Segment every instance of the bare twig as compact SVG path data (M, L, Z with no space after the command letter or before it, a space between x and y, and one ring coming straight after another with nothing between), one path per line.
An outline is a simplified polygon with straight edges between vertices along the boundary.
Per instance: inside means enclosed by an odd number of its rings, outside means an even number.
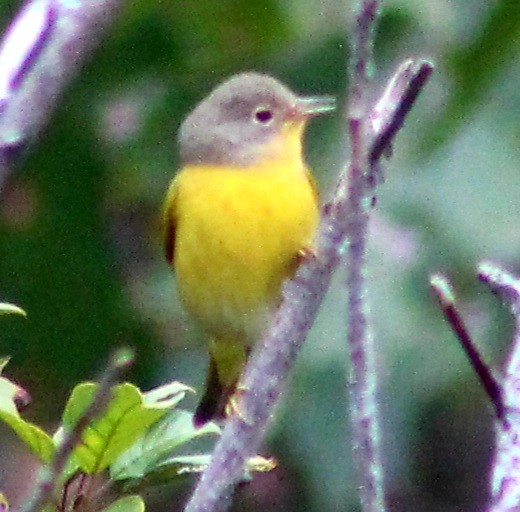
M361 505L364 512L380 512L385 510L382 460L380 446L380 433L376 395L377 387L377 378L374 343L369 326L366 276L366 248L368 233L369 212L380 172L379 163L381 156L390 152L392 141L419 93L433 70L432 64L425 60L407 60L401 64L380 99L371 111L368 107L367 94L369 78L368 71L371 52L369 32L373 30L379 3L365 0L357 17L358 44L353 48L354 60L348 117L352 151L351 161L348 171L347 217L349 221L346 234L349 241L349 247L346 260L347 270L348 316L348 339L352 366L349 384L352 437L357 463Z
M437 273L430 276L430 284L437 297L443 313L454 333L457 337L483 387L495 409L496 416L500 421L504 421L505 415L504 404L501 385L494 375L490 368L484 361L480 352L473 341L465 324L456 306L455 294L450 282L446 277L441 274Z
M30 0L25 4L4 35L0 48L0 191L20 148L33 138L43 127L57 103L60 94L76 73L99 39L101 34L114 18L123 0L94 0L75 2L64 0Z
M310 328L327 289L333 272L338 265L345 242L349 219L346 212L346 192L342 184L346 183L346 173L341 174L333 199L325 205L316 238L316 242L319 258L309 259L303 262L293 279L285 283L282 303L262 341L254 351L245 371L243 381L245 390L241 393L241 417L233 417L228 420L222 435L214 450L211 463L203 475L193 495L186 508L186 512L212 512L224 510L234 485L242 477L245 460L257 453L269 420L297 354ZM396 124L396 116L400 117L399 126L403 120L404 104L410 104L410 89L417 87L416 74L433 69L430 62L418 58L411 67L414 72L409 77L393 78L389 86L392 90L392 104L378 112L380 119L378 129L374 134L374 142ZM396 73L401 76L402 69ZM389 145L393 138L388 138Z
M453 290L448 280L440 274L433 275L431 279L432 288L438 296L441 307L452 328L459 339L496 410L496 448L495 457L492 465L491 502L486 511L491 512L518 512L520 502L520 340L520 280L494 264L485 262L480 264L478 274L480 279L509 304L515 320L515 331L509 356L500 379L496 379L481 357L473 343L456 308Z
M347 236L349 243L346 260L347 274L348 312L346 316L348 324L347 329L351 363L351 375L347 380L350 397L350 415L352 426L352 440L357 468L361 508L365 512L380 512L385 511L382 463L380 448L380 434L376 396L377 383L374 343L369 327L368 314L368 304L366 296L366 250L371 202L366 200L373 194L378 160L374 160L371 166L369 144L371 125L368 98L370 78L368 72L372 59L373 34L378 16L379 4L378 0L362 0L356 17L352 39L352 57L349 98L347 116L351 145L351 160L348 169L348 189L346 206L348 214Z
M74 449L79 442L83 433L96 417L100 415L108 404L111 396L110 390L112 385L116 382L133 361L133 353L128 349L120 349L113 355L99 382L98 389L91 402L74 426L69 432L65 432L62 440L56 450L52 463L48 466L43 468L34 498L24 507L23 512L40 512L53 496L57 483Z
M495 457L492 467L491 496L491 504L488 509L489 512L509 512L518 511L520 502L520 398L519 387L520 365L520 280L492 263L481 263L479 267L479 278L491 287L491 289L509 304L515 320L515 331L513 337L510 354L504 368L501 383L501 389L505 415L505 419L496 423L497 441Z

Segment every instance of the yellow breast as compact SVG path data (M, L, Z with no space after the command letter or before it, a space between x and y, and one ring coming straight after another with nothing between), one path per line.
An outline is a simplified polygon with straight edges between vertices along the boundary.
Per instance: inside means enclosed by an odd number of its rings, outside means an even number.
M311 245L318 218L317 198L314 186L304 166L300 163L290 168L285 163L280 167L272 164L253 169L230 169L196 166L184 169L174 180L176 221L174 265L181 297L188 312L214 337L235 337L247 343L256 339L265 325L267 315L278 303L282 282L294 271L299 249Z

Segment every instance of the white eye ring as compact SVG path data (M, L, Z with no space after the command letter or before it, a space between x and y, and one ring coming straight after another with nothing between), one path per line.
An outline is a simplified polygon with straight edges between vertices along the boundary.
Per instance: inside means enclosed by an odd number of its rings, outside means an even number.
M274 114L272 108L265 106L257 106L254 110L252 115L254 122L266 126L270 125L274 119Z

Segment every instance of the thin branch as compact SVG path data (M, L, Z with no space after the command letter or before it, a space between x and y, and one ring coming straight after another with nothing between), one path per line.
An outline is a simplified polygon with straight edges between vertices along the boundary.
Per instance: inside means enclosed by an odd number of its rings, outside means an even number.
M353 48L354 62L352 73L348 120L350 131L352 154L347 178L348 190L346 205L349 220L346 233L349 243L347 256L348 336L352 367L349 385L352 440L357 463L361 505L364 512L385 511L383 472L377 399L377 379L375 349L368 316L369 305L366 290L366 250L368 234L369 212L380 172L379 163L382 155L390 153L391 143L422 88L433 70L433 65L425 60L408 60L401 64L376 105L369 112L367 96L368 88L372 38L370 34L374 29L379 4L374 1L364 1L356 20L358 37L353 38L359 42Z
M372 63L372 56L375 37L374 36L376 23L379 13L379 0L361 0L359 3L359 9L356 14L355 23L352 34L349 39L351 43L351 60L349 102L349 117L354 118L363 118L367 110L366 97L367 89L370 81L369 70Z
M446 278L438 274L432 276L431 283L446 317L467 353L480 379L495 407L497 415L496 430L496 448L494 460L492 464L491 495L491 502L486 511L491 512L515 512L519 510L520 498L520 408L519 378L520 372L520 280L506 271L492 263L484 262L479 265L478 275L480 280L485 283L510 306L515 322L515 329L510 353L500 380L496 379L482 360L467 331L455 307L455 299L452 287Z
M115 17L123 0L94 0L74 2L66 0L31 0L25 4L7 30L0 45L0 191L12 166L16 163L18 154L42 129L57 104L60 94L75 75L98 41L101 35Z
M92 422L95 418L101 414L108 404L111 396L111 386L119 380L122 374L133 363L133 353L127 349L120 349L113 355L99 382L97 391L89 405L71 430L65 433L63 438L56 450L52 463L47 467L43 468L41 476L37 486L37 492L33 499L23 508L23 512L40 512L43 508L52 498L55 488L74 449L80 441L84 431Z
M380 445L380 431L376 396L377 382L374 341L369 328L368 312L369 306L366 292L366 250L371 202L366 200L375 193L372 186L378 173L375 159L371 167L369 159L370 153L369 144L371 125L368 95L370 82L369 69L372 64L373 36L378 16L379 4L378 0L362 0L356 18L352 37L350 83L347 117L351 146L351 159L348 171L347 211L349 220L346 233L349 243L346 260L347 272L346 288L348 293L347 338L351 363L351 375L347 379L350 415L352 426L352 441L357 469L361 507L363 512L380 512L385 511L382 461Z
M369 215L380 171L379 164L382 155L390 153L391 142L402 125L418 94L433 70L432 64L425 60L407 60L400 65L380 99L370 111L368 105L368 93L370 82L369 70L371 66L373 36L380 3L373 0L364 0L357 15L352 48L353 62L351 70L351 84L348 115L352 153L347 179L348 189L346 206L349 220L347 231L349 246L346 260L348 304L348 337L352 366L349 388L354 451L356 457L362 510L366 512L385 511L383 477L377 398L377 379L375 349L368 316L369 306L367 296L366 261Z
M520 373L520 280L506 271L491 263L481 263L479 267L479 279L484 282L505 301L509 304L515 321L515 328L510 353L504 369L501 384L502 397L504 402L505 420L496 424L496 430L497 442L495 456L492 467L491 496L491 503L487 512L510 512L517 511L520 503L520 411L519 377Z
M448 323L457 337L484 389L495 409L496 418L503 422L505 418L505 411L502 393L502 386L493 374L490 367L485 362L480 352L473 341L469 332L456 306L455 294L452 286L448 279L441 274L437 273L430 276L430 285L437 297L442 311Z
M345 242L348 224L345 189L341 184L346 183L346 171L341 174L333 199L323 207L323 213L316 237L316 245L319 258L310 258L304 261L293 278L284 284L282 304L272 320L262 342L257 345L247 366L243 377L244 389L241 394L240 408L243 415L228 418L223 433L214 450L210 466L203 474L186 508L186 512L215 512L224 510L227 504L235 483L242 477L245 461L257 453L277 401L283 390L291 368L312 324L329 284L334 270L338 266ZM395 124L394 114L402 112L401 104L409 102L411 84L415 80L397 80L393 78L392 83L400 83L401 91L394 86L394 105L380 113L380 131L376 132L375 139ZM414 64L414 69L431 68L431 63L419 58Z

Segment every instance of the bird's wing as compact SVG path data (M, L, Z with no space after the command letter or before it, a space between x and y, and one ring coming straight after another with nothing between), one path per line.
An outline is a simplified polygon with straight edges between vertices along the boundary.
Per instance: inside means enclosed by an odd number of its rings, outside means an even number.
M319 208L320 202L320 195L318 187L314 177L311 171L307 168L305 169L306 173L306 176L312 189L316 204Z
M175 244L176 218L176 202L178 185L177 184L177 180L173 180L169 187L164 205L163 214L163 235L165 255L168 262L173 263Z

